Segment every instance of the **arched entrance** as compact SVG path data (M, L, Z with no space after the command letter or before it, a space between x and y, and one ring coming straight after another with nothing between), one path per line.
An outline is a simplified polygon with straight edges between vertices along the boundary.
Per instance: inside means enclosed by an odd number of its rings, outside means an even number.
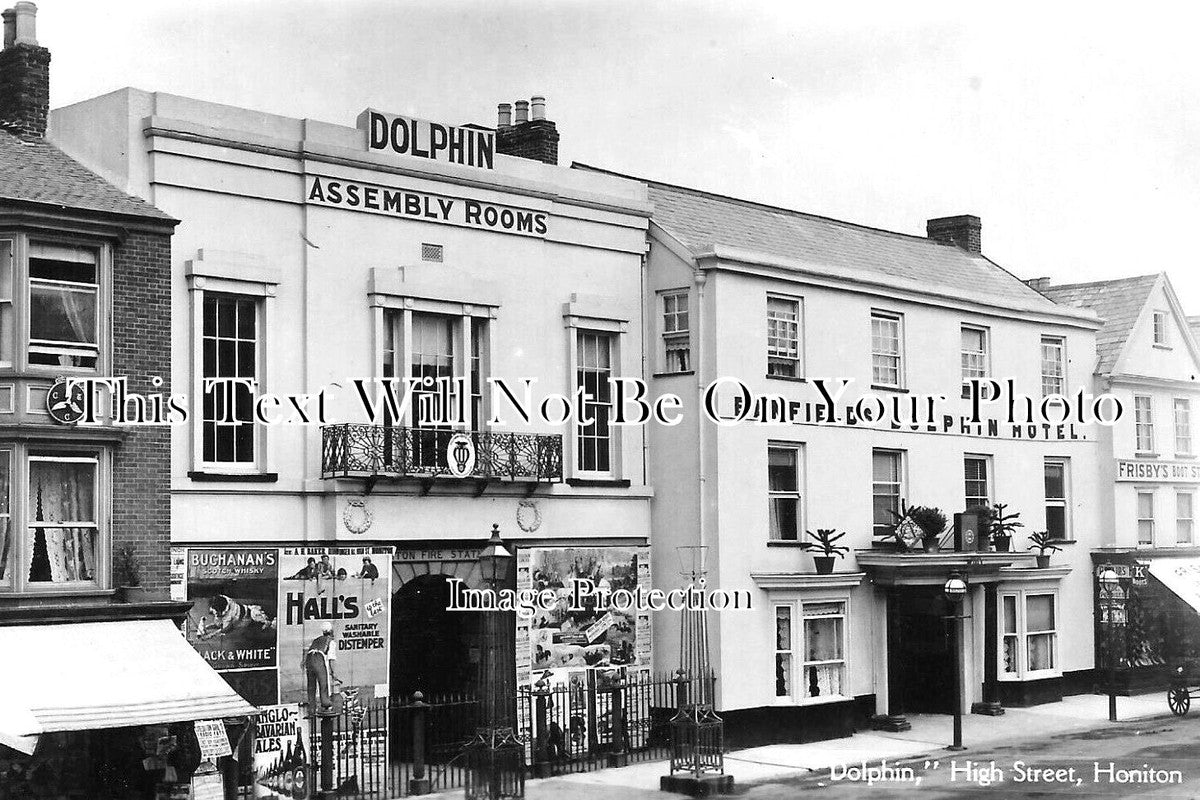
M478 668L479 654L478 644L481 612L447 611L451 598L448 576L440 574L426 574L414 577L402 585L392 598L391 633L392 650L390 683L393 696L407 700L418 689L428 698L451 693L473 693Z

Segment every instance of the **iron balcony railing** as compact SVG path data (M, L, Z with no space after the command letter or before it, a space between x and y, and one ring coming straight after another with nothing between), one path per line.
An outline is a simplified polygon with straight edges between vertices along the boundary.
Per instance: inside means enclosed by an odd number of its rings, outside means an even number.
M475 431L438 430L368 424L338 424L323 427L322 474L326 479L343 477L493 480L520 482L561 482L563 473L563 444L561 435ZM471 438L475 453L474 466L467 475L455 475L447 463L447 447L455 433L465 433Z

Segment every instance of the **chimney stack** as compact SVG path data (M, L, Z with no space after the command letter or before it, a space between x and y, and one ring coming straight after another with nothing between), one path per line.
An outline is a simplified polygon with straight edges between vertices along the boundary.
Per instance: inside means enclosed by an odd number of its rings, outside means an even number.
M981 218L971 215L960 215L927 220L927 238L955 245L971 253L981 253Z
M520 100L515 102L515 118L510 126L506 112L509 104L500 104L499 122L496 139L497 153L534 160L557 166L559 134L554 122L546 119L545 98L541 95L532 97L532 101ZM532 109L532 120L529 114Z
M511 126L512 122L512 106L508 103L500 103L498 106L498 122L497 127L502 128Z
M36 35L36 4L23 0L3 13L4 33L4 48L0 53L0 128L21 136L40 138L45 136L49 107L49 73L50 51L38 45Z
M1030 287L1039 292L1043 292L1051 286L1051 277L1038 277L1025 280L1024 282Z

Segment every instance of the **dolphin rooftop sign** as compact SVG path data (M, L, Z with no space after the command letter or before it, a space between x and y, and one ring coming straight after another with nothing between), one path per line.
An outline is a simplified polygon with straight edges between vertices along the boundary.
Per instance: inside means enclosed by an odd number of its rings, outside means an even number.
M389 114L368 109L358 116L358 127L365 130L368 150L391 152L431 160L487 169L494 169L495 132L489 129L471 126L455 126Z

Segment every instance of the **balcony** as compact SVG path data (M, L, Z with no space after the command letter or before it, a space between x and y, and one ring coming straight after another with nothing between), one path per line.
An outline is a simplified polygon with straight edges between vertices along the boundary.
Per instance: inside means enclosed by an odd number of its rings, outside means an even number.
M530 492L539 484L561 482L563 473L563 444L561 435L475 431L436 430L365 424L340 424L322 427L322 477L327 479L344 478L364 478L371 487L379 479L410 479L422 481L425 493L438 481L474 481L480 494L489 482L525 484ZM468 435L474 445L475 457L474 465L466 475L454 474L447 462L447 448L453 435L460 432Z

